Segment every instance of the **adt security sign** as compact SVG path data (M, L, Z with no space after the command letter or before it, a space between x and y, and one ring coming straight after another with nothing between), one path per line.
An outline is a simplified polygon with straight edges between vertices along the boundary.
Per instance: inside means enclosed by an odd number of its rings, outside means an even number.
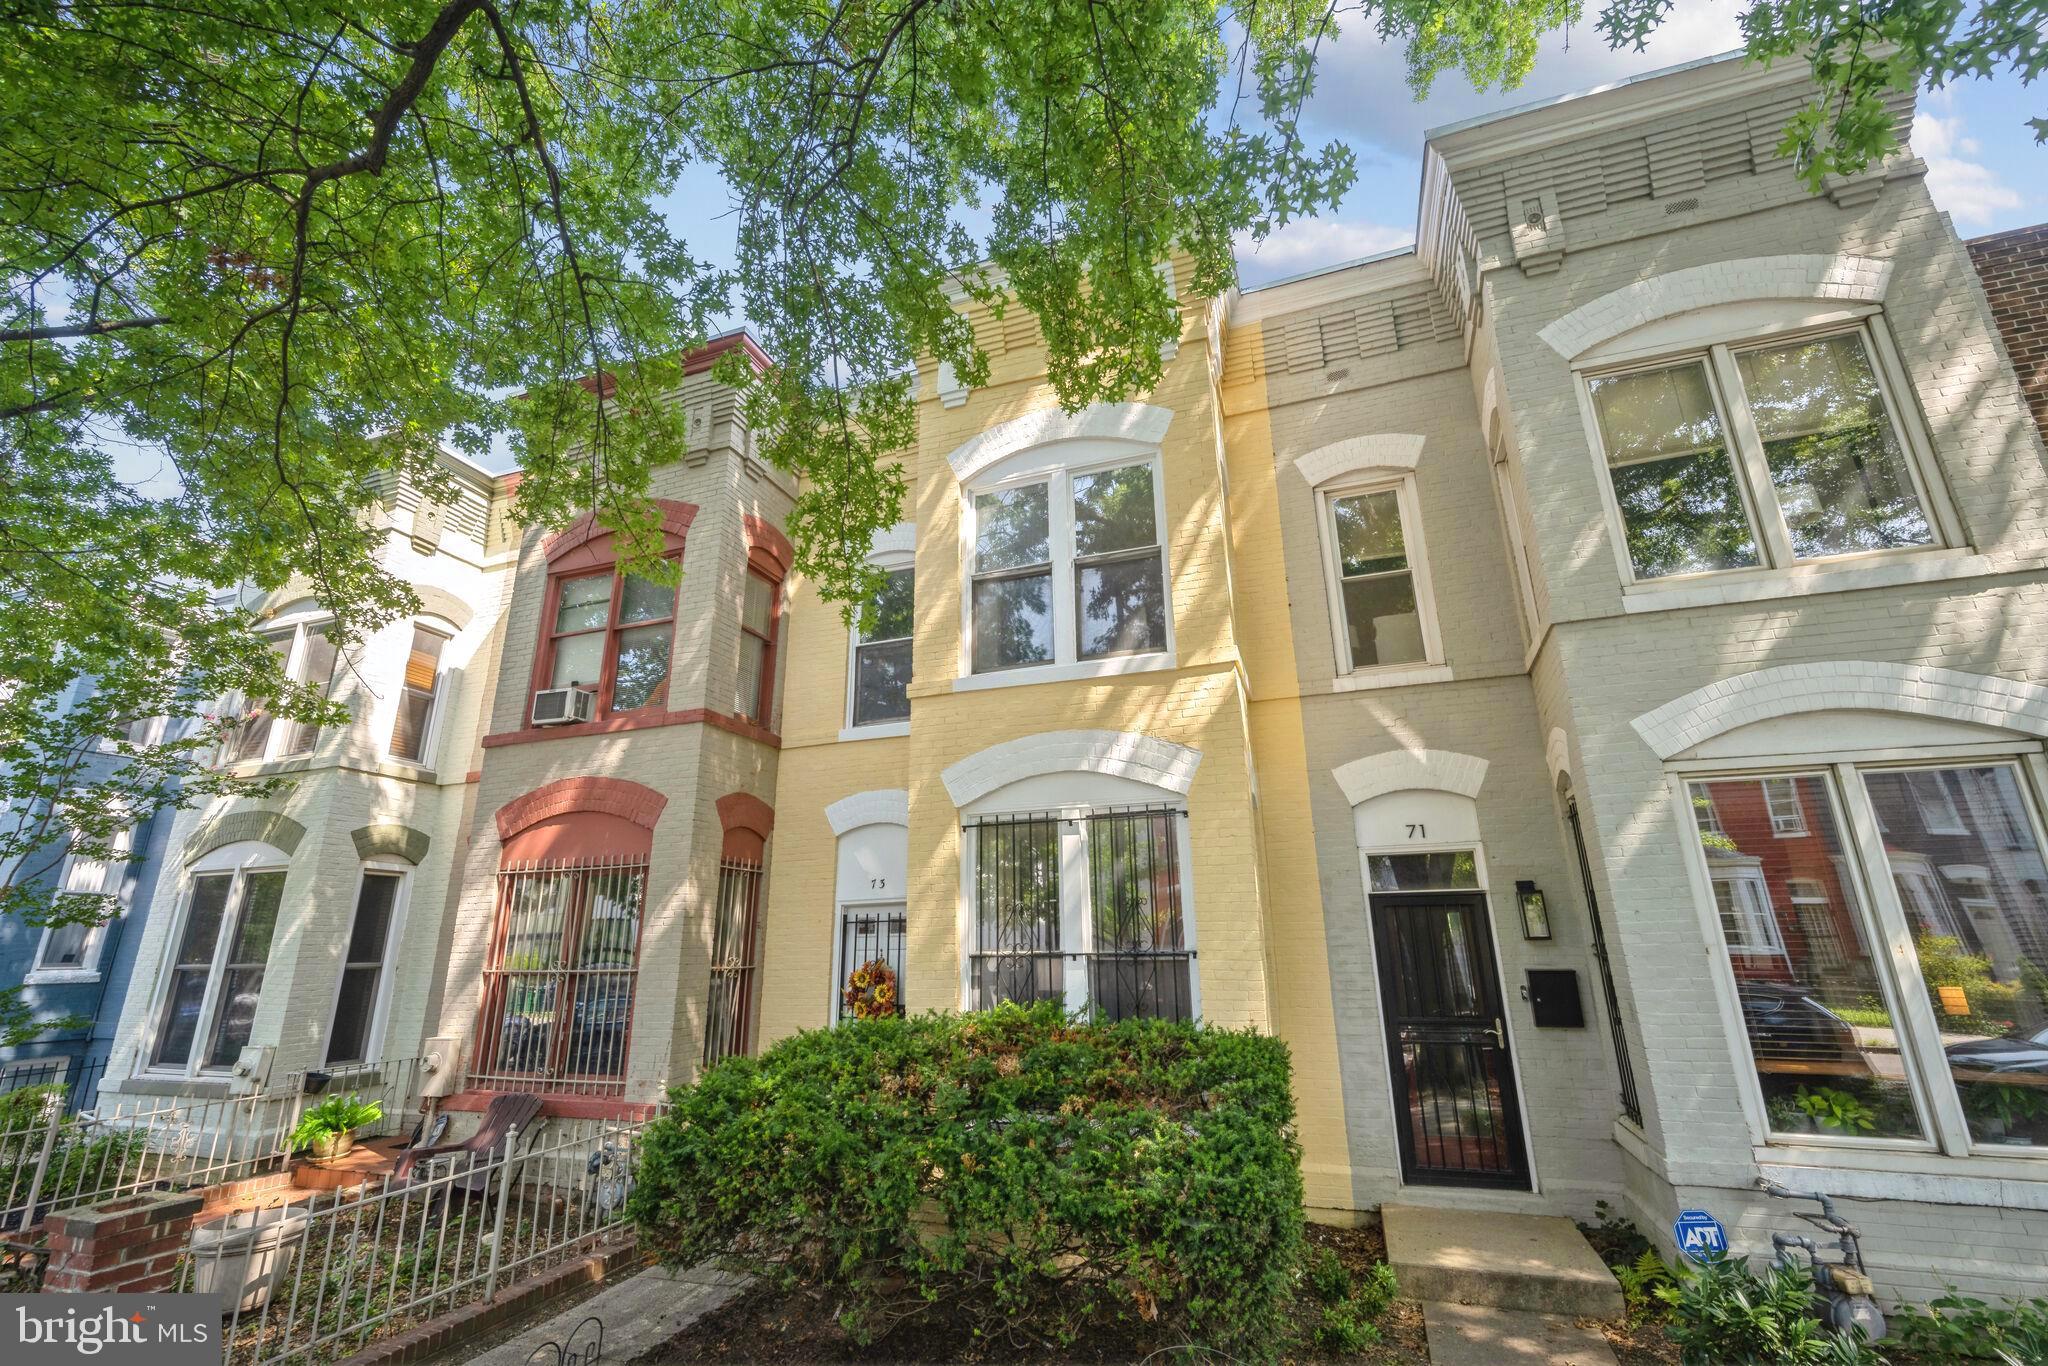
M1706 1210L1689 1209L1681 1212L1674 1224L1674 1237L1679 1251L1690 1260L1704 1266L1718 1262L1726 1256L1728 1248L1724 1226Z

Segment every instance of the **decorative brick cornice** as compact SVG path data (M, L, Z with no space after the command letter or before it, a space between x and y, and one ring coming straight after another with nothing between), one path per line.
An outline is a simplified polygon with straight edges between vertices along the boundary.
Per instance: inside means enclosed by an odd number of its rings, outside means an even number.
M604 776L580 776L557 780L505 803L494 816L500 842L507 841L541 821L577 812L597 812L617 816L652 832L669 798L640 783Z
M1452 751L1423 749L1389 751L1355 760L1332 769L1333 776L1352 806L1389 793L1410 790L1444 791L1475 798L1482 786L1489 764L1485 759Z
M545 558L552 562L594 539L611 533L599 525L595 513L585 513L561 531L548 538L543 547ZM679 540L685 537L698 511L697 505L677 500L656 498L648 501L661 512L661 527L666 534Z
M2014 679L1987 676L1928 666L1853 660L1779 666L1738 675L1689 692L1633 719L1633 729L1660 758L1668 759L1714 737L1746 725L1783 716L1833 710L1888 711L1967 723L2037 736L2048 736L2048 688Z
M401 824L379 823L358 828L350 833L360 858L365 860L382 856L401 858L416 865L423 861L432 841L426 833Z
M212 819L200 827L187 839L183 853L183 862L189 864L208 853L231 844L249 841L263 842L289 856L294 853L306 834L305 827L281 812L253 809L230 812Z

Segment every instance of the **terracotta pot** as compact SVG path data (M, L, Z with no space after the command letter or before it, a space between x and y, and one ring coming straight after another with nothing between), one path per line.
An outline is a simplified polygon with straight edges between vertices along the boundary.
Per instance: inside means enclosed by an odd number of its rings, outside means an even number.
M324 1160L342 1156L351 1151L354 1145L354 1136L353 1129L336 1134L331 1134L312 1140L309 1147L310 1155L317 1160Z

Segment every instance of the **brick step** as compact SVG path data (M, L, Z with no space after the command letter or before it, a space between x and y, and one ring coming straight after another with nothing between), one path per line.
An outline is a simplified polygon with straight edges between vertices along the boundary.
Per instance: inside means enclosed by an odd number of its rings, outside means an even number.
M400 1161L399 1149L404 1140L394 1137L359 1142L349 1153L330 1159L299 1159L294 1162L291 1171L291 1184L298 1189L322 1191L353 1188L386 1178L394 1173Z

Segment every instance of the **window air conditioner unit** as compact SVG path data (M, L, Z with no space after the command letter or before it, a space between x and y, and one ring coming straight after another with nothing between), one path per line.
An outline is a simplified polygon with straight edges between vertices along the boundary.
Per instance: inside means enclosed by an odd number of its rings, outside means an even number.
M594 695L590 690L568 687L538 690L534 695L532 710L532 724L537 727L591 721L594 713Z

